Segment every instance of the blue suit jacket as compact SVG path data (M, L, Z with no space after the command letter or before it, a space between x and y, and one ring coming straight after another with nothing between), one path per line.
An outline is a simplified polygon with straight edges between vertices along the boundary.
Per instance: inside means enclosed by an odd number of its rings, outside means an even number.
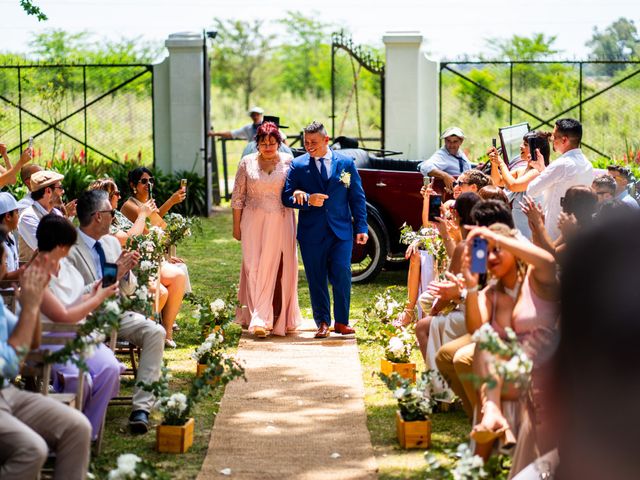
M357 233L368 233L365 195L359 175L352 159L332 150L332 165L328 184L326 188L317 167L308 154L304 155L293 160L290 167L282 194L282 201L285 206L300 209L297 236L299 241L307 243L318 243L323 242L327 226L342 240L353 240L353 227ZM329 197L321 208L310 206L306 203L302 205L292 203L294 190L301 190L309 194L318 193L324 193ZM340 181L340 177L344 171L351 175L350 184L348 188Z

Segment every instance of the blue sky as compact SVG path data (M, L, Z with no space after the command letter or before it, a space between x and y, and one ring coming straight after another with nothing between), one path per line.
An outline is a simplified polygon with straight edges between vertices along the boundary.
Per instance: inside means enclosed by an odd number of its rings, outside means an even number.
M557 36L556 47L563 50L562 59L584 59L588 53L584 43L591 37L593 26L603 28L621 16L633 19L640 28L640 0L539 0L535 1L459 0L441 1L425 0L321 0L315 3L287 0L35 0L49 16L49 21L40 23L23 13L19 6L19 0L0 0L0 15L2 19L0 51L26 51L31 34L49 28L60 28L72 31L87 30L96 34L96 39L142 36L146 39L162 41L171 33L182 31L200 31L210 25L214 17L240 19L260 18L270 20L282 17L287 10L298 10L326 21L347 26L353 33L355 41L379 44L386 30L417 30L422 32L427 40L427 47L435 59L450 59L462 54L473 54L486 49L485 39L493 37L509 37L516 33L522 35L538 32Z

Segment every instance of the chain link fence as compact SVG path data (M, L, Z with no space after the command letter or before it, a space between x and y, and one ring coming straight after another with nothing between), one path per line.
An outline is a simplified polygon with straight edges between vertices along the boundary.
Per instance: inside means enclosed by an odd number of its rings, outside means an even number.
M636 158L640 149L640 140L637 135L640 125L640 62L441 62L440 79L440 131L455 124L464 130L466 137L464 147L470 154L470 158L477 159L483 156L500 127L527 121L532 129L551 131L557 119L567 117L579 119L584 127L583 148L590 159L603 158L625 161Z
M0 66L0 142L7 144L9 152L16 152L25 148L29 137L33 136L37 162L46 163L55 159L71 159L119 162L129 160L135 160L142 164L151 165L154 159L153 140L153 70L151 65L130 64L126 65L40 65Z

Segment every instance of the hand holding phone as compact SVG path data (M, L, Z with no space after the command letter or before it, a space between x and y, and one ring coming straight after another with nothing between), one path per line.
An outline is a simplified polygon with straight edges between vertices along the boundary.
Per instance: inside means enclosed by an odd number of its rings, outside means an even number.
M470 269L472 273L486 273L487 269L487 263L488 243L486 239L479 237L474 237L472 242L471 257L471 269Z
M182 178L180 182L180 187L184 190L186 190L187 184L187 179L183 178Z
M102 287L105 288L115 283L117 278L118 269L118 265L114 263L107 263L109 262L103 264L103 270Z

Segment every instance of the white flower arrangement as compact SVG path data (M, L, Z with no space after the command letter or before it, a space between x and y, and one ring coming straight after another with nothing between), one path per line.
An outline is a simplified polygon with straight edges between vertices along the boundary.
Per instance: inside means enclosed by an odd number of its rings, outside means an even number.
M205 365L213 352L220 350L224 343L224 336L221 331L215 331L209 335L202 344L198 346L194 353L191 354L191 358L197 361L197 362Z
M435 405L437 396L434 392L433 382L434 376L438 375L436 371L432 370L422 372L415 385L408 379L403 378L395 372L390 376L380 375L381 379L392 392L394 397L397 401L401 416L406 421L419 421L428 420L432 412Z
M435 455L430 452L425 453L425 458L428 464L427 471L427 478L441 480L481 480L489 477L489 473L484 467L484 460L479 456L474 454L467 443L463 443L458 446L455 452L448 451L449 456L454 458L455 464L452 469L451 465L443 466Z
M436 258L439 268L445 268L447 264L447 258L446 249L444 244L437 229L430 227L421 227L418 231L414 231L411 226L405 222L401 228L400 235L400 241L402 244L409 245L417 241L419 249L424 250Z
M105 302L104 308L106 312L112 314L116 315L120 315L121 314L121 310L119 305L117 301L113 300L110 300Z
M395 335L390 338L385 348L385 356L387 360L396 363L405 363L409 362L412 350L415 343L415 337L407 328L399 327L397 330Z
M216 315L222 312L227 308L225 302L221 299L219 298L214 301L210 303L210 307L211 311L214 315Z
M351 183L351 173L348 172L344 170L342 170L342 171L339 178L340 182L347 188L349 188Z
M158 480L168 478L165 473L158 472L152 464L133 454L127 453L119 456L117 460L117 468L110 471L108 475L108 480Z

